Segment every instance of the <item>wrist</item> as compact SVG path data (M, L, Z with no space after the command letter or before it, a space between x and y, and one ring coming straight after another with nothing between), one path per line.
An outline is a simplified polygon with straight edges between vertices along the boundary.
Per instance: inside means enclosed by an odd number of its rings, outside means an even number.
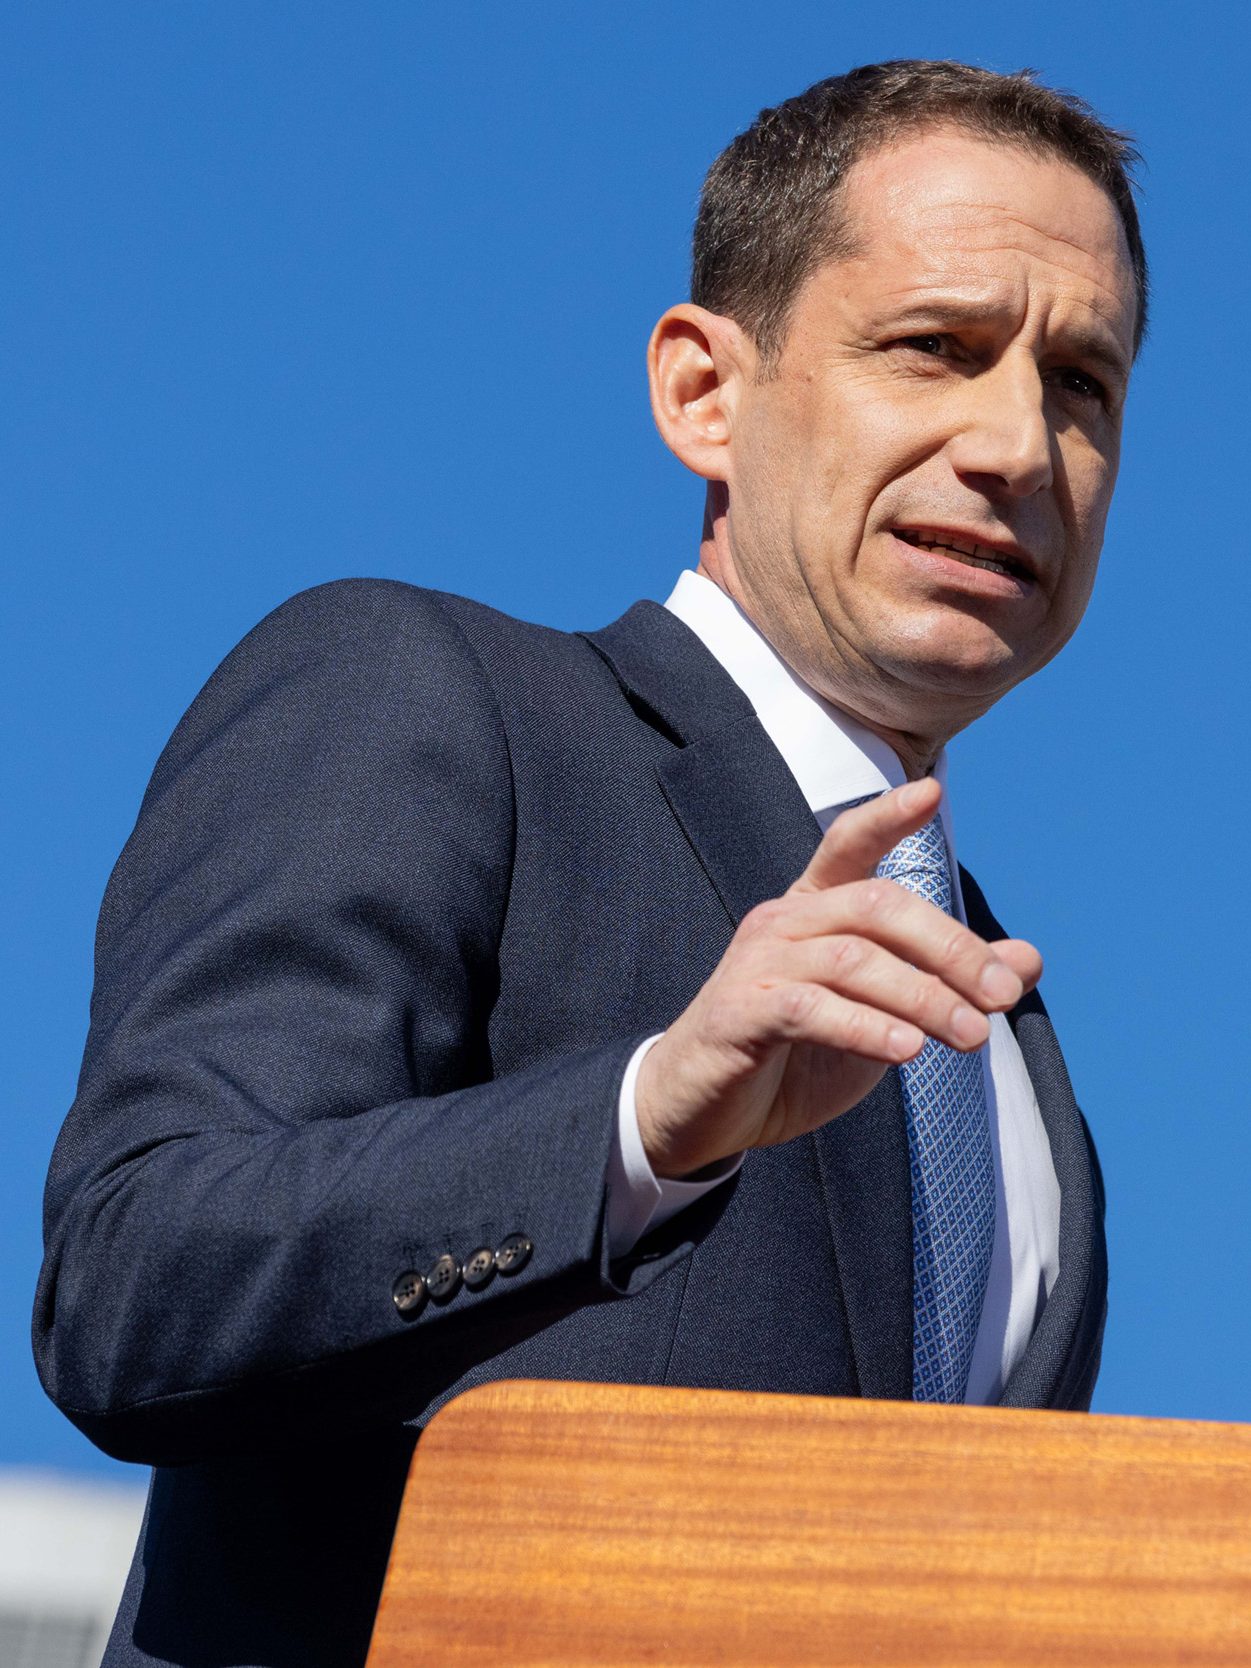
M708 1150L700 1137L704 1120L683 1119L676 1109L673 1076L666 1069L665 1037L661 1037L641 1062L635 1086L635 1108L640 1139L653 1174L660 1180L698 1180L700 1172L732 1155Z

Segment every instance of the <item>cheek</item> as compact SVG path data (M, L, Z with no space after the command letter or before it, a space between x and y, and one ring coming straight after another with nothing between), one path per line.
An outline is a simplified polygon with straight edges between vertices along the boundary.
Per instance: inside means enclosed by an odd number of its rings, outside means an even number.
M1078 585L1087 596L1093 586L1104 539L1107 520L1111 504L1114 475L1103 468L1091 485L1090 495L1084 505L1080 505L1075 528L1075 558L1073 564Z
M849 441L835 457L831 476L848 516L856 519L856 541L894 521L902 510L949 495L948 468L943 459L955 421L933 389L907 390L911 397L901 398L897 391L876 390L874 398L863 400L847 430Z
M1067 551L1063 589L1085 600L1093 585L1116 480L1116 458L1086 443L1080 446L1062 446L1063 485L1057 481L1057 495L1063 507L1061 513L1066 526Z
M798 485L803 498L815 511L828 510L837 514L839 535L853 535L858 542L879 498L941 446L941 440L919 432L915 421L909 421L891 401L868 397L852 402L844 401L820 414L822 419L807 439L806 464Z
M1089 436L1074 436L1061 439L1061 455L1070 498L1075 533L1079 540L1093 540L1097 547L1101 539L1116 482L1119 456L1119 439L1104 446L1093 442Z
M1066 575L1066 581L1057 596L1055 605L1050 612L1052 628L1061 645L1069 639L1080 624L1089 603L1096 575L1098 557L1096 552L1085 560L1073 563Z
M1051 640L1053 652L1067 642L1080 624L1090 600L1096 577L1099 559L1101 538L1096 534L1081 548L1071 549L1066 559L1061 581L1054 594L1047 612L1047 634Z

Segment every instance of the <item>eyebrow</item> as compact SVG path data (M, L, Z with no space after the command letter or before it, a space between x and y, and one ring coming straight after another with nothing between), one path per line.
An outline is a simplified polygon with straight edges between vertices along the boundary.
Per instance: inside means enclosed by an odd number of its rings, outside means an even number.
M1123 355L1100 333L1077 327L1064 333L1062 340L1079 358L1096 365L1122 381L1128 381L1130 365Z
M986 301L937 293L932 299L912 303L897 313L886 309L882 315L883 322L889 319L892 328L928 324L932 327L937 321L971 324L983 323L1009 310ZM1131 363L1106 333L1076 324L1065 330L1060 337L1061 350L1097 367L1120 382L1128 382Z

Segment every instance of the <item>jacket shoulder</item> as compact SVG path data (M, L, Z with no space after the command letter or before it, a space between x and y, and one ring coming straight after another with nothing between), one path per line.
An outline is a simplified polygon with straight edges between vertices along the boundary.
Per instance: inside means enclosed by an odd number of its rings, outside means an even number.
M450 593L394 579L351 577L328 581L295 593L262 618L241 641L239 648L280 638L292 645L304 642L312 646L332 642L342 647L355 642L376 648L382 641L400 636L460 640L477 635L520 636L539 633L557 637L566 635L524 623L482 603Z
M279 645L285 654L303 647L312 651L333 648L339 656L359 650L373 662L380 651L396 645L469 656L484 673L504 676L522 668L542 680L563 678L582 666L592 676L601 662L581 635L519 619L487 604L460 595L392 579L344 578L317 585L291 596L257 624L234 653L267 652Z

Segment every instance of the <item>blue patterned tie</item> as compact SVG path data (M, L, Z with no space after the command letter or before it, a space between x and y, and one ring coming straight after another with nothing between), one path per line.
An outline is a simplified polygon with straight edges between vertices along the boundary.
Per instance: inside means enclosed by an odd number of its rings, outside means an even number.
M908 1124L913 1222L914 1317L913 1394L916 1401L962 1402L986 1291L994 1236L995 1194L993 1163L981 1059L928 1038L920 1054L899 1068ZM945 839L937 816L916 833L905 838L882 860L877 872L952 914L952 886Z

